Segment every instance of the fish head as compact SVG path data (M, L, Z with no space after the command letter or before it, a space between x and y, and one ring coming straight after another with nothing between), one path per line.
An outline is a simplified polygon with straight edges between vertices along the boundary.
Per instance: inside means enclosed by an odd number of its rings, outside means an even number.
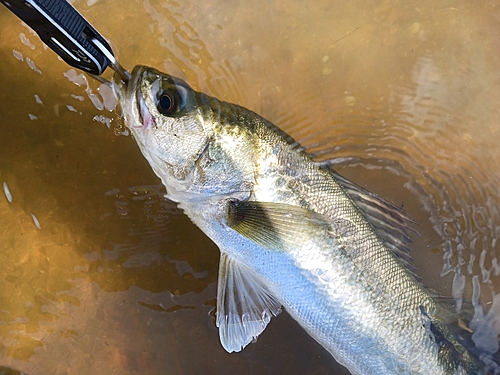
M113 85L115 93L121 106L125 122L152 168L166 186L169 198L178 202L204 199L209 196L227 196L234 192L243 192L247 195L251 189L254 177L253 162L254 144L252 140L251 132L242 120L237 107L195 91L184 81L149 67L135 66L129 83L124 83L119 76L115 75Z
M113 86L115 93L121 105L126 125L130 130L139 146L141 151L167 188L174 188L183 183L188 183L197 159L208 144L211 134L210 129L204 126L204 121L195 97L197 93L184 81L146 66L136 66L133 70L131 79L126 85L115 75Z

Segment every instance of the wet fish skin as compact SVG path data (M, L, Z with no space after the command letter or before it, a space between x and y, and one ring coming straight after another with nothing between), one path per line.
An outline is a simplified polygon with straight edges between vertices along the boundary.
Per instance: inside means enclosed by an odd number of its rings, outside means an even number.
M454 339L446 324L449 314L432 293L423 287L377 234L363 214L328 169L313 161L308 154L298 149L291 138L268 121L246 109L194 91L183 81L150 68L139 66L134 68L131 81L126 88L117 79L114 86L123 110L125 120L146 159L167 188L168 195L221 249L221 263L219 276L217 321L223 346L229 351L239 351L264 330L271 317L279 313L281 304L306 331L354 374L477 374L483 371L473 356Z

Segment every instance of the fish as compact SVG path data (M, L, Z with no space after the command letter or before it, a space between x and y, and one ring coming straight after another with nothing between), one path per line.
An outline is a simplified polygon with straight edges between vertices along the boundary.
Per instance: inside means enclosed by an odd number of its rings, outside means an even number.
M315 161L292 137L256 113L237 105L225 102L192 89L185 81L140 64L133 69L130 81L126 84L115 75L113 88L122 109L124 121L151 167L166 187L167 195L220 249L216 318L221 344L229 352L238 352L258 337L283 308L312 337L353 374L486 374L488 370L470 339L470 314L453 310L450 301L424 286L412 268L407 244L412 222L404 211L348 181L331 169L327 163ZM483 353L492 361L493 353Z

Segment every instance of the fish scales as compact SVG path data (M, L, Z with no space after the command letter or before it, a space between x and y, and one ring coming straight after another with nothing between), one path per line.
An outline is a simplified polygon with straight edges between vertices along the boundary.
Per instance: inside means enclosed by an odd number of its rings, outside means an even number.
M328 167L316 162L285 133L253 112L194 91L183 81L150 68L138 66L133 70L131 83L126 86L115 79L115 90L122 106L126 125L130 128L142 152L167 188L168 196L219 246L221 253L217 308L217 318L222 344L228 351L239 351L263 331L273 316L278 314L281 306L315 339L354 374L469 374L483 372L481 365L454 337L440 320L440 314L446 315L436 296L421 285L379 235Z

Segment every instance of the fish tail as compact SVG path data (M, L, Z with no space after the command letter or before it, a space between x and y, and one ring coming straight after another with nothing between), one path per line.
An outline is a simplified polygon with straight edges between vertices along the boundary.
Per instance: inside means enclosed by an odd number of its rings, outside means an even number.
M429 314L421 307L422 313L427 321L426 325L432 337L438 345L442 362L450 364L451 369L462 367L467 374L500 375L500 343L498 339L500 332L500 295L495 296L490 307L486 313L478 297L479 291L478 280L473 280L473 297L471 302L461 302L461 309L455 313L448 313L453 310L453 299L439 299L442 311L435 311Z

